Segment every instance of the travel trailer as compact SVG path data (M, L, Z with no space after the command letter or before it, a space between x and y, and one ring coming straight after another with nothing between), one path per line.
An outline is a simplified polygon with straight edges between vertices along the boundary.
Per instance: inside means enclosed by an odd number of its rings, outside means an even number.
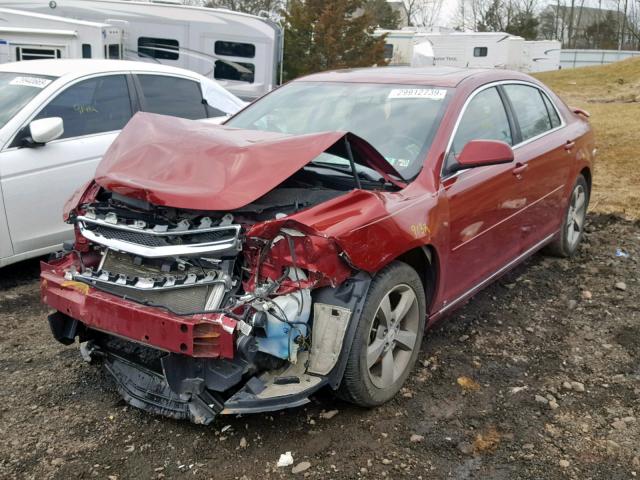
M378 35L386 34L386 55L390 65L400 65L423 66L428 65L466 67L501 68L529 72L534 72L559 69L561 43L557 41L526 41L521 37L502 32L424 32L408 29L402 30L377 30Z
M87 58L108 59L122 59L122 29L107 24L83 21L43 14L37 14L11 9L0 8L0 41L4 49L4 56L0 46L0 63L39 59Z
M32 13L42 14L104 24L122 30L123 59L148 61L188 69L214 79L231 92L244 99L254 99L268 92L279 82L279 67L282 60L282 32L279 26L268 19L226 10L151 2L107 0L0 0L0 6ZM23 28L40 28L26 20L17 25L11 25Z
M560 69L561 43L556 40L540 40L538 41L524 41L525 61L525 71L530 72L539 72Z

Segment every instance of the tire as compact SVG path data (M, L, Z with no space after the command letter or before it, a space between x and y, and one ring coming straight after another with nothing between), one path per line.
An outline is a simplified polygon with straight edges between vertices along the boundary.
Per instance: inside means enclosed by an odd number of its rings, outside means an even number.
M406 380L412 370L420 350L426 319L426 305L425 288L417 272L405 263L396 261L383 269L374 277L367 296L365 305L355 335L338 395L342 398L359 406L370 407L381 405L395 396ZM394 319L400 314L399 322ZM390 360L393 367L390 374Z
M589 203L590 195L589 187L587 182L583 175L579 175L573 188L570 196L567 208L564 215L561 230L558 236L545 248L545 252L551 255L561 257L570 257L575 254L583 237L587 208Z

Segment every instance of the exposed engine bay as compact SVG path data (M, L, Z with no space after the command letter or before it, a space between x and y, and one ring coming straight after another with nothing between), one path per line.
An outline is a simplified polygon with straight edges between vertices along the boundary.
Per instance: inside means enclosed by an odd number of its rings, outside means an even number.
M255 229L343 195L354 184L351 176L339 172L323 175L323 166L310 165L255 201L231 212L192 211L156 205L96 187L94 198L68 218L76 227L77 241L71 252L61 259L64 276L63 288L83 291L82 285L179 318L200 320L194 325L180 324L181 332L192 332L192 344L158 345L146 326L141 338L134 338L130 330L116 330L101 323L75 319L69 312L57 312L49 318L55 337L67 344L79 335L85 360L101 358L126 401L137 407L175 418L187 418L198 423L209 423L219 413L237 413L276 409L306 403L308 394L331 382L331 372L336 370L334 383L339 381L338 364L348 326L357 302L363 298L370 278L351 269L332 241L288 227L279 228L261 238L252 234ZM312 247L318 256L334 255L332 269L344 284L343 298L337 298L336 278L324 274L312 265L305 251ZM380 182L373 181L370 188L380 188Z

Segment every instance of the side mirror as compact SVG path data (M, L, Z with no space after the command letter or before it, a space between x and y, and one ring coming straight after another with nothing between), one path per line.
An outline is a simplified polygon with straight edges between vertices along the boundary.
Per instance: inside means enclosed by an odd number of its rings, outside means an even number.
M466 144L457 159L457 164L455 170L491 165L510 163L514 161L514 154L512 148L505 142L493 140L472 140Z
M30 138L26 139L25 146L41 146L62 136L64 132L64 126L63 119L59 117L51 117L32 121L29 125L28 128Z

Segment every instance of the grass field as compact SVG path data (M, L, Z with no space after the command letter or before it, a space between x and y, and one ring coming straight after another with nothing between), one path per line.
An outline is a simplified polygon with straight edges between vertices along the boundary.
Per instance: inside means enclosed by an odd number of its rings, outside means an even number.
M628 218L640 219L640 57L604 66L562 70L537 74L536 77L547 84L570 105L583 108L591 114L590 120L595 131L598 148L598 154L594 177L594 187L591 204L591 210L605 213L617 212Z

